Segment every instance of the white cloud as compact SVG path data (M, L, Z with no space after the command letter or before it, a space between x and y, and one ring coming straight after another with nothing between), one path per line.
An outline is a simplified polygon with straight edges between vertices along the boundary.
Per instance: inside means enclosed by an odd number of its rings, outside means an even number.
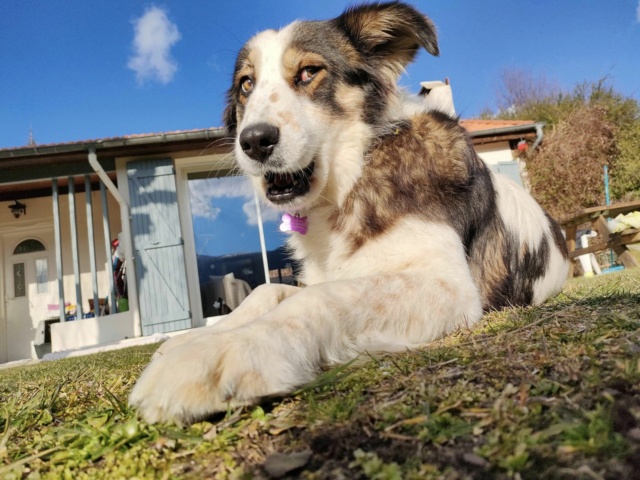
M194 181L199 183L202 190L206 196L220 198L224 197L228 198L241 197L248 199L253 198L253 188L249 179L243 176L227 176L229 177L205 179Z
M246 224L253 227L258 225L254 190L249 178L242 176L232 176L223 178L195 179L189 181L190 201L192 217L201 217L215 220L222 210L214 206L217 198L237 198L242 199L242 210L246 218ZM271 221L279 221L283 213L261 203L261 215L263 223Z
M228 196L232 191L225 182L214 182L209 179L199 179L189 181L190 203L191 212L193 217L200 217L215 220L220 213L221 209L212 205L215 204L214 199L223 196Z
M128 67L136 73L137 80L141 84L148 80L155 80L165 84L171 81L178 67L176 62L171 55L171 47L180 40L181 36L176 25L170 21L165 10L155 6L150 6L141 17L134 21L135 36L133 42L134 55L128 59Z
M207 218L211 220L215 220L220 213L221 209L216 207L212 206L198 197L191 196L191 212L193 217Z
M256 208L255 199L252 199L247 202L243 204L243 211L247 218L247 224L251 226L257 226L258 224L257 213ZM278 211L273 208L261 204L261 216L263 224L270 221L280 221L283 212Z

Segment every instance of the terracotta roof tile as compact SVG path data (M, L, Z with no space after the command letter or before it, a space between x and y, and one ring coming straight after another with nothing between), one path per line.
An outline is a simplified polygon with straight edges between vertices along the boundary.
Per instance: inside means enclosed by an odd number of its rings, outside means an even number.
M532 125L536 123L531 120L493 120L471 119L462 119L460 122L462 126L466 128L468 131L472 132L491 129L531 124Z

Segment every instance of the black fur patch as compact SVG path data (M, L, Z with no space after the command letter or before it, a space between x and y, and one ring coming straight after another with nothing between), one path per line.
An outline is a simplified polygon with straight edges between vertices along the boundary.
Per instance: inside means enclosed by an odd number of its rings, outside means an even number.
M548 213L549 212L544 211L546 217L549 223L550 228L553 235L555 245L559 250L565 259L569 259L569 255L565 237L560 226Z
M371 66L367 64L367 58L360 57L343 32L338 29L329 21L322 22L307 22L299 24L294 31L291 45L295 48L321 55L326 61L327 77L323 80L323 84L316 89L312 100L326 106L335 114L340 115L344 113L336 96L339 85L357 86L363 91L365 98L363 116L363 120L368 123L374 125L379 123L386 105L386 101L388 93L378 73L374 72ZM358 62L349 62L348 58L358 58Z
M394 226L398 220L409 215L421 217L427 221L449 225L458 233L465 249L472 275L479 288L485 310L497 309L512 305L529 305L533 299L533 288L536 281L544 276L550 260L550 241L545 235L538 246L531 251L522 244L517 232L508 231L498 211L496 194L488 167L477 155L467 134L454 119L438 112L429 112L412 118L410 123L400 127L374 144L366 159L367 165L348 198L343 209L334 211L334 228L351 238L353 252L357 251L364 243L383 234ZM353 217L355 211L361 212L360 221L354 228Z

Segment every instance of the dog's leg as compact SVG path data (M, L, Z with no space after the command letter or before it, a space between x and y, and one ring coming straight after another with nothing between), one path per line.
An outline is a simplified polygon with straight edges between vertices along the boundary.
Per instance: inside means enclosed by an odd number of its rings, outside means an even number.
M417 268L395 273L318 284L303 289L281 302L254 321L227 331L204 333L154 359L140 378L130 397L130 403L138 408L147 421L189 422L234 405L251 404L266 396L287 393L312 380L322 365L346 361L365 351L391 351L413 347L437 338L459 326L472 324L481 317L480 297L464 260L446 271Z
M234 329L252 321L260 317L275 307L285 299L298 292L301 288L288 285L278 284L266 284L258 287L232 312L215 324L210 326L201 327L174 337L163 343L154 354L154 358L158 356L165 355L170 351L200 336L212 333L217 333Z

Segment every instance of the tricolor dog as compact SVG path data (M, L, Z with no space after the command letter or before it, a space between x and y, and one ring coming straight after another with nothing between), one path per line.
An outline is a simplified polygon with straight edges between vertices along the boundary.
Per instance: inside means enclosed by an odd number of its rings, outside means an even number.
M438 111L424 111L397 88L397 78L421 48L438 56L437 34L431 21L409 5L393 2L354 7L333 20L296 22L280 30L265 31L252 38L239 52L225 114L226 125L235 139L235 155L239 165L266 202L287 214L288 244L294 257L301 263L301 288L277 284L260 286L236 310L218 324L178 336L162 345L134 388L129 401L147 421L190 422L235 405L253 404L268 396L285 394L314 379L323 366L348 361L364 352L399 351L423 345L461 327L475 324L486 311L514 305L538 305L561 290L569 267L562 231L523 188L491 172L475 152L468 135L455 118Z

